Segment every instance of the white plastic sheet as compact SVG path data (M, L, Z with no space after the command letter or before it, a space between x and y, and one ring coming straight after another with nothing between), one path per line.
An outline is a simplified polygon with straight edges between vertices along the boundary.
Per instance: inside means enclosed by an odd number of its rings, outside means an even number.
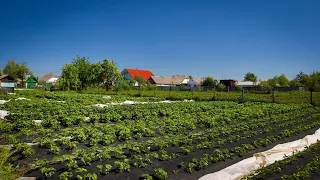
M194 102L194 100L190 100L178 101L172 101L166 100L158 102L142 102L130 101L126 100L126 101L119 103L112 103L114 102L103 104L94 104L91 106L103 107L111 105L125 105L140 104L149 104L164 103L182 102Z
M199 180L238 180L249 175L249 174L254 173L257 169L268 166L276 161L283 160L287 156L291 156L293 152L297 151L299 152L304 150L306 146L309 146L317 142L317 140L320 140L320 128L312 135L308 135L301 139L295 141L277 145L271 149L266 151L254 154L253 157L248 158L241 161L226 168L214 173L208 174L200 178Z
M15 100L29 100L31 99L23 98L25 97L20 97Z
M10 113L8 112L10 111L0 110L0 117L1 119L5 119L5 115L6 116Z
M0 104L5 104L5 103L10 101L11 100L8 101L4 100L0 100Z

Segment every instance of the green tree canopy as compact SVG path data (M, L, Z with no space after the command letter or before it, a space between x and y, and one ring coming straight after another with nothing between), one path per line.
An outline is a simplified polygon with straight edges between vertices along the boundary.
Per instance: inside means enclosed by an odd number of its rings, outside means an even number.
M77 67L73 64L65 64L62 69L62 73L58 80L59 84L65 87L68 87L68 89L74 88L75 90L80 85L80 81L78 73L78 71Z
M217 80L215 80L211 77L206 77L203 81L201 85L201 86L212 87L216 86L217 84Z
M91 64L90 70L88 71L90 71L89 75L90 73L89 80L91 85L95 85L97 84L99 85L102 81L102 70L103 70L102 66L99 61L98 63L95 63Z
M76 68L78 72L78 77L80 82L80 86L82 90L86 88L90 85L91 85L92 81L92 75L90 70L91 66L91 65L88 60L89 58L77 56L73 61L72 63Z
M135 80L138 84L139 87L144 86L148 83L147 82L142 76L138 75L135 77Z
M13 60L9 60L4 69L4 74L7 74L11 76L16 80L18 79L18 72L20 65Z
M22 85L25 78L26 78L26 74L29 72L29 68L26 65L26 63L17 63L13 60L9 60L4 70L4 74L7 74L11 76L16 80L19 78L22 80Z
M119 72L117 64L113 61L114 60L110 61L104 58L102 66L102 70L101 74L104 79L105 84L107 92L109 89L110 91L110 87L117 81L122 79L121 73Z
M278 82L280 86L284 87L289 86L289 81L287 77L283 74L281 74L278 78Z
M244 77L244 81L249 81L256 82L257 80L257 76L254 74L250 72L246 73Z
M279 81L279 77L278 76L274 76L273 78L267 80L267 84L272 87L274 87L278 86L279 82L277 81Z
M71 64L65 64L62 69L62 73L58 81L60 86L67 87L70 89L77 89L79 87L83 90L90 86L95 85L96 85L101 82L102 82L102 70L103 70L102 66L99 62L91 64L88 60L89 58L77 56L72 62Z
M310 91L320 91L320 72L313 72L312 74L304 76L303 78L303 82L304 81L306 86L308 87Z
M304 80L304 76L308 76L306 74L301 71L296 75L296 76L295 80L298 80L301 84L305 84Z
M132 86L129 82L125 80L122 80L118 83L120 84L117 84L114 88L114 90L118 91L123 90L130 90Z
M292 87L298 87L302 86L302 85L299 80L295 79L294 79L290 81L289 82L289 86Z

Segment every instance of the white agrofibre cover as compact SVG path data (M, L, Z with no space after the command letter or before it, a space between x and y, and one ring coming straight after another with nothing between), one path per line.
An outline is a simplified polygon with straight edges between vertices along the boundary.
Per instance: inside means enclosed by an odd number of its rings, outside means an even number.
M254 173L257 169L268 166L276 161L283 160L287 156L291 156L293 152L297 151L299 152L304 150L306 146L309 146L317 142L317 140L320 140L320 128L312 135L308 135L301 139L294 141L282 144L277 145L271 149L266 151L254 154L253 157L248 158L241 161L217 172L209 174L203 176L198 180L238 180L247 176L252 173Z
M167 103L182 102L194 102L194 100L190 100L178 101L172 101L166 100L158 102L139 102L126 100L126 101L118 103L112 103L114 102L103 104L94 104L90 106L92 106L103 107L111 105L126 105L141 104L150 104L163 103Z
M5 119L5 115L6 116L10 113L8 112L10 111L0 110L0 117L1 119Z

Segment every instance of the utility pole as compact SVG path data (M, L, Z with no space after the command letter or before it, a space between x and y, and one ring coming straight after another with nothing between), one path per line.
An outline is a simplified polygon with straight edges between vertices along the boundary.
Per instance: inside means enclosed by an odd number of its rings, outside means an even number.
M222 69L222 81L223 79L223 67Z

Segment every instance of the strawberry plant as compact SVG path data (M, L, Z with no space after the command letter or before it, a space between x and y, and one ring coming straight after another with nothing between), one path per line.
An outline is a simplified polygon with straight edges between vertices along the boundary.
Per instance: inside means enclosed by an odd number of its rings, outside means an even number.
M68 178L73 176L73 173L69 171L66 171L64 172L59 175L59 179L62 180L68 180Z
M120 172L130 172L130 168L129 159L124 159L124 161L116 161L114 162L114 166L117 167Z
M40 172L46 176L48 178L54 175L55 173L55 168L51 167L49 168L45 167L41 167L43 168L40 168Z
M164 170L161 168L157 168L155 169L154 170L154 175L153 173L154 177L155 177L160 180L164 180L164 179L168 178L168 173Z

